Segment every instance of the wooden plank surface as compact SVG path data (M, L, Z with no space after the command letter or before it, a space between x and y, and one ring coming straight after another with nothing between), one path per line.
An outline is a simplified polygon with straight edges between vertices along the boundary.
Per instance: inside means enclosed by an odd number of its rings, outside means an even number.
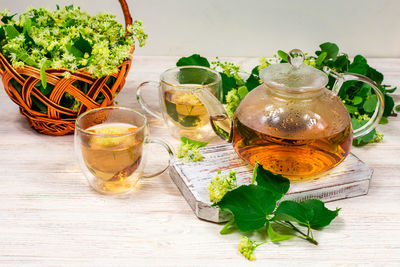
M236 251L240 234L218 235L221 225L198 220L167 173L153 179L144 180L131 197L120 198L100 195L89 188L76 162L73 147L73 136L51 137L38 134L30 129L24 118L19 114L17 106L10 101L0 84L0 265L19 265L23 264L57 266L109 265L118 266L214 266L319 265L333 264L354 265L399 265L400 259L400 117L390 118L390 124L378 126L385 135L383 142L353 149L351 151L374 170L368 195L329 203L328 208L342 207L340 215L327 229L314 233L321 244L317 247L299 239L293 239L279 244L267 244L256 249L256 262L249 263ZM120 105L138 108L135 98L135 87L144 80L157 79L162 71L173 66L177 57L135 57L132 69L124 89L118 97ZM386 82L400 87L400 59L369 59L371 65L384 73ZM166 139L174 145L178 142L169 136L162 122L150 118L151 135ZM154 156L148 160L151 166L163 164L167 159L166 155L152 146ZM232 58L235 62L243 64L247 70L258 62L255 58ZM400 102L400 90L395 96L396 103ZM155 95L150 93L155 104Z

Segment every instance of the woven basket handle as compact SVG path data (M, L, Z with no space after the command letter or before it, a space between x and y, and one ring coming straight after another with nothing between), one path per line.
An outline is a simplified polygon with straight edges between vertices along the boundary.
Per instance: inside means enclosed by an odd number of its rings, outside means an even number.
M127 0L119 0L124 16L125 22L125 26L132 25L132 19L128 5L126 1Z

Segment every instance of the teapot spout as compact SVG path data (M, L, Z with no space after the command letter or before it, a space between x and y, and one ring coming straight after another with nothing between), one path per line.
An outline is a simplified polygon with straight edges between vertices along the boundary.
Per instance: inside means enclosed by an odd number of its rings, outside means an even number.
M228 142L232 142L232 122L220 101L210 92L206 89L202 88L196 88L192 89L192 93L203 103L207 110L210 118L210 122L213 129L216 134L224 140Z

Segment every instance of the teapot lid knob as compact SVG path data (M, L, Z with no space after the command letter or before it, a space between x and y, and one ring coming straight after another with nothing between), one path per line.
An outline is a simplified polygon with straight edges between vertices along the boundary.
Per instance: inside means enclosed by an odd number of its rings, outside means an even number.
M287 59L288 61L293 67L297 68L301 66L303 64L305 57L304 53L299 49L292 49L288 54L288 58Z

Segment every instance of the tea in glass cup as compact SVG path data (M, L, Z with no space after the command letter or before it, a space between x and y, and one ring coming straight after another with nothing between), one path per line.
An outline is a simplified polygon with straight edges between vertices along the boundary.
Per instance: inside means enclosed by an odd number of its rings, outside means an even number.
M209 68L198 66L184 66L170 69L166 71L161 75L160 82L145 82L139 85L137 92L137 98L142 107L149 113L155 117L165 122L171 135L177 138L184 136L195 140L204 141L210 139L214 134L211 127L207 110L203 104L192 92L193 89L199 88L207 90L217 98L222 98L221 82L221 78L219 73ZM150 107L143 99L143 93L150 88L145 87L158 87L159 93L161 112L153 111Z
M81 167L91 186L96 190L102 193L111 194L125 193L131 191L135 186L140 178L149 178L160 174L168 168L169 164L153 174L145 174L143 171L143 165L144 145L148 143L156 143L162 145L169 153L172 159L172 151L167 144L158 139L148 137L147 121L144 115L132 109L120 107L108 107L89 111L81 115L76 121L75 140L75 149L79 159Z

